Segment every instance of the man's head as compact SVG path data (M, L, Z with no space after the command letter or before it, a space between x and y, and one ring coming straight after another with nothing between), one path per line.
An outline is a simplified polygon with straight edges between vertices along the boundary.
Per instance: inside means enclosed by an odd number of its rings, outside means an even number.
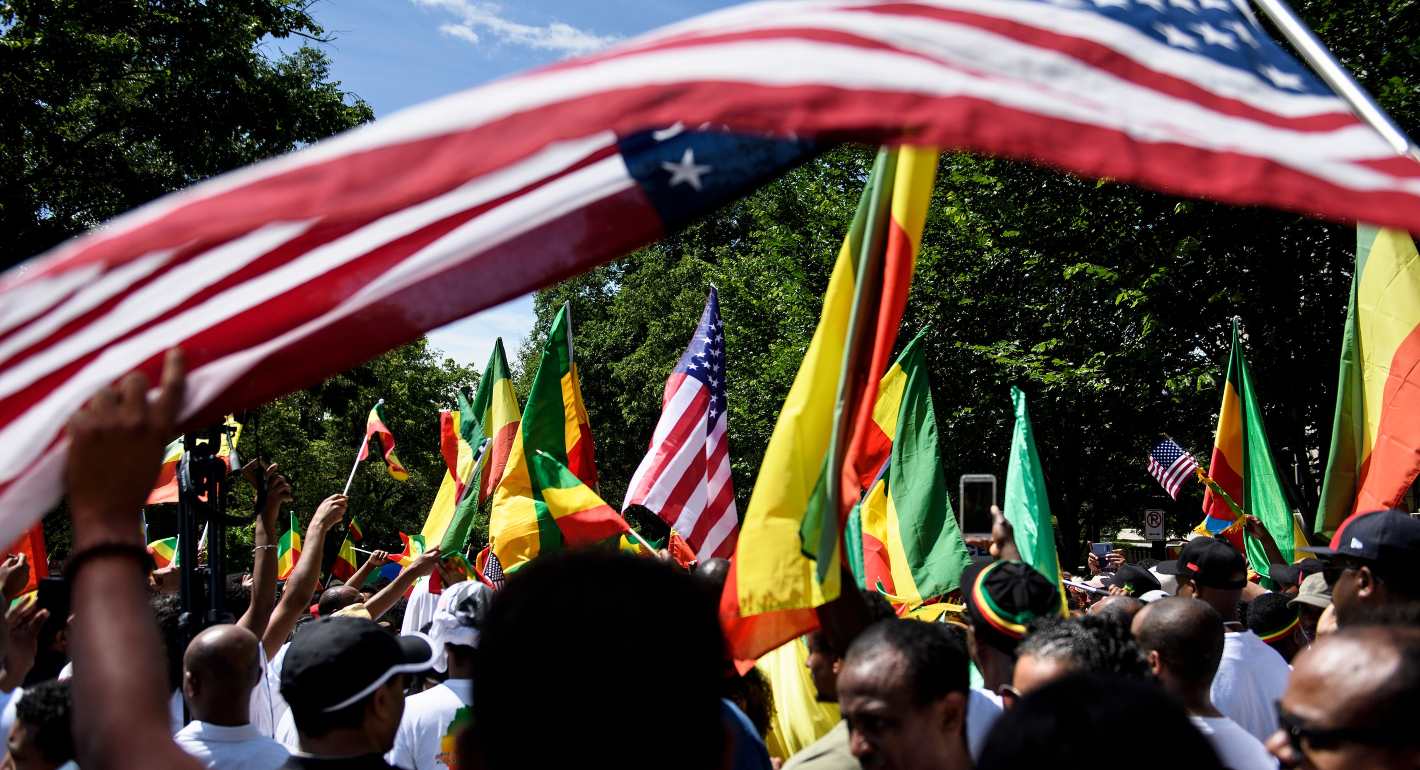
M448 674L449 679L471 679L481 637L481 631L495 597L492 589L478 581L463 581L445 589L440 597L428 633L435 655L433 670Z
M1303 579L1300 589L1296 597L1289 601L1289 606L1299 609L1300 617L1300 625L1308 643L1317 638L1318 623L1322 614L1331 604L1331 587L1326 581L1326 576L1321 573L1315 573Z
M1126 628L1131 625L1134 617L1145 606L1144 602L1131 596L1111 595L1098 600L1088 608L1087 614L1108 619Z
M836 678L840 669L842 658L834 649L826 635L821 631L815 631L805 636L805 642L808 649L805 665L816 688L816 699L820 702L837 702ZM861 593L873 623L884 620L895 619L896 615L890 603L879 592L862 590Z
M1412 768L1420 766L1420 694L1420 630L1395 627L1365 627L1339 630L1318 640L1312 647L1297 656L1288 687L1278 705L1281 727L1266 743L1285 767L1304 766L1321 770L1336 768Z
M1306 558L1293 564L1274 564L1269 566L1268 575L1279 587L1278 592L1292 596L1297 596L1301 583L1309 576L1320 572L1328 565L1325 561L1315 558Z
M1199 600L1185 597L1170 597L1150 604L1135 617L1132 628L1138 646L1146 652L1149 665L1164 687L1187 702L1208 692L1221 660L1224 647L1224 627L1220 616L1210 605Z
M261 673L257 647L259 642L251 632L240 626L225 624L210 627L197 635L185 651L183 691L188 706L197 720L225 726L238 726L248 723L248 705L251 691L258 681Z
M1178 580L1177 596L1197 598L1211 605L1225 621L1237 619L1237 602L1246 583L1247 570L1245 558L1235 546L1220 538L1200 537L1188 542L1181 551L1178 560L1161 562L1156 568L1161 574L1173 574Z
M851 644L837 679L840 709L850 728L850 748L864 768L952 768L969 762L963 732L969 683L967 658L961 648L934 624L905 620L878 621Z
M1124 564L1111 576L1106 577L1103 581L1105 586L1116 589L1124 595L1132 597L1138 597L1151 591L1160 590L1161 585L1154 575L1147 569L1134 564Z
M1129 636L1128 627L1106 617L1087 615L1079 618L1043 617L1031 623L1025 636L1016 649L1017 656L1012 686L1014 694L1022 696L1068 674L1082 672L1117 674L1140 678L1144 677L1143 656Z
M335 756L389 751L404 708L403 687L404 674L427 669L432 665L433 651L426 639L416 636L395 636L371 621L352 617L329 617L310 622L290 644L282 666L281 693L289 705L305 752ZM350 748L345 755L330 748L331 743Z
M321 618L333 617L338 611L362 601L362 597L359 591L353 587L345 585L340 585L328 589L323 592L318 603L318 611Z
M996 689L1005 684L1010 684L1015 662L1015 648L1033 619L1057 613L1061 604L1057 586L1032 567L1020 562L995 561L988 564L970 566L962 575L962 594L967 607L970 621L969 649L989 688Z
M1420 572L1414 568L1420 561L1420 522L1398 508L1361 514L1346 520L1333 537L1329 548L1300 548L1327 557L1331 564L1323 573L1332 588L1331 595L1338 625L1342 627L1366 622L1371 619L1382 620L1393 614L1405 615L1405 610L1420 605Z
M1280 654L1290 663L1300 649L1308 643L1301 626L1300 611L1291 604L1292 597L1286 594L1268 593L1257 597L1249 605L1247 619L1248 628Z
M55 680L48 680L26 690L16 704L14 722L6 739L8 751L14 770L52 770L75 758L71 726L72 699L69 683Z
M689 573L660 561L586 552L542 557L514 571L492 606L481 632L479 673L474 679L476 736L490 770L615 765L626 770L664 766L667 760L690 770L716 768L725 754L727 736L720 720L720 693L725 651L714 600ZM627 671L674 671L674 687L626 686ZM623 734L629 715L637 722L639 751L629 752L606 736ZM546 721L527 718L536 713L577 715L559 722L557 740L547 740Z

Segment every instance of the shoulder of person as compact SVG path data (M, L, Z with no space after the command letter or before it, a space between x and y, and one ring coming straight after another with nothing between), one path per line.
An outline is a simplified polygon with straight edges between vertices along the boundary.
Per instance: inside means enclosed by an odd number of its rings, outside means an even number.
M849 746L846 721L840 721L833 729L786 760L781 770L830 770L837 767L852 768L860 767L856 758L852 756Z

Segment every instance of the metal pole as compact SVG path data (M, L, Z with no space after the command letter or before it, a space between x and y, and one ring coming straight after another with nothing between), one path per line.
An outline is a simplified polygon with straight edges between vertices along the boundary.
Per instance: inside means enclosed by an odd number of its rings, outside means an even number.
M1340 63L1335 58L1330 51L1283 0L1254 0L1330 88L1346 102L1356 116L1380 134L1398 153L1420 161L1420 150Z

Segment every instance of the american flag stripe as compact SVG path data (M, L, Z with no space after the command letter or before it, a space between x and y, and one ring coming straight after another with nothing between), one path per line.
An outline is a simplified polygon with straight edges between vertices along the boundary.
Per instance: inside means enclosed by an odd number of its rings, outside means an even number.
M732 551L739 524L731 485L726 429L727 425L724 338L716 291L712 286L695 335L668 378L663 397L663 409L648 452L633 475L623 506L641 505L654 512L682 536L700 559L728 556Z
M1240 205L1264 205L1420 231L1420 165L1394 151L1229 0L1122 0L1071 4L1023 0L820 1L754 3L688 20L599 53L449 95L285 156L226 174L145 205L0 276L0 538L13 538L59 498L65 419L98 389L137 367L155 377L163 350L181 344L193 369L181 419L189 429L309 385L438 326L573 275L648 243L817 152L818 141L911 141L1040 161L1082 174ZM690 150L689 178L667 173Z
M1148 456L1148 467L1150 472L1175 500L1182 484L1199 466L1194 457L1171 438L1166 438L1151 449Z

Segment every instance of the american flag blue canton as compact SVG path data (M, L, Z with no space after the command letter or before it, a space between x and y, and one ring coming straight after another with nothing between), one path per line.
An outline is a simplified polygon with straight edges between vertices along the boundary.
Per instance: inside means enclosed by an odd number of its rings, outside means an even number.
M1088 0L1039 0L1043 4L1089 10L1125 24L1178 50L1207 57L1225 65L1260 75L1277 88L1297 93L1331 96L1332 92L1315 76L1287 53L1260 27L1255 16L1244 0Z
M1166 438L1150 450L1148 457L1148 466L1151 473L1175 500L1183 482L1199 465L1190 453L1185 450L1171 438Z
M619 148L627 168L660 216L666 232L678 230L714 207L744 195L750 188L767 181L808 160L823 150L823 146L810 142L759 137L707 129L687 130L679 123L663 129L640 132L618 140Z
M717 291L712 287L711 292L693 340L683 354L674 371L699 380L708 388L710 400L706 423L706 434L713 432L716 421L727 409L724 333L718 303Z

